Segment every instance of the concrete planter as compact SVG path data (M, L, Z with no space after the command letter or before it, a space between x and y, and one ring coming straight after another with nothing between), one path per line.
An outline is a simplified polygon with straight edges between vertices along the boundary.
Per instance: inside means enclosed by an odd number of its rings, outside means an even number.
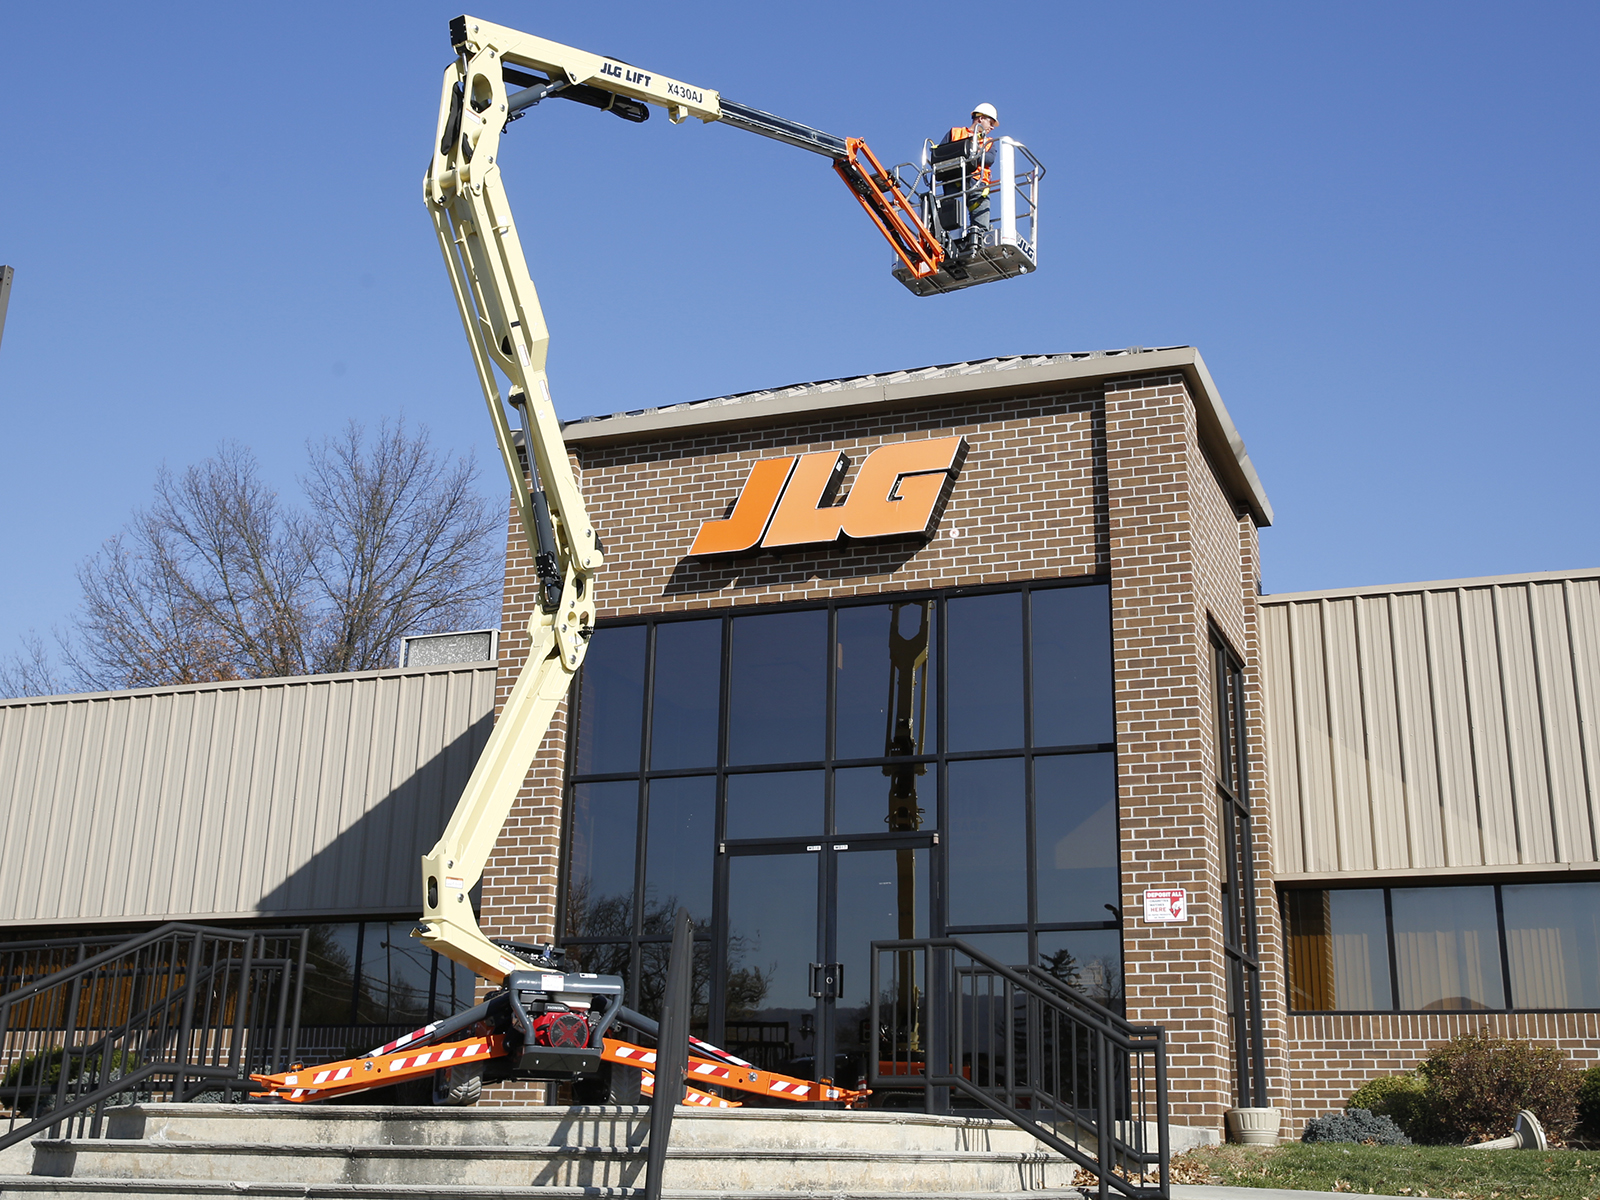
M1274 1107L1231 1108L1226 1114L1228 1130L1232 1140L1244 1145L1277 1145L1278 1133L1281 1122L1281 1112Z

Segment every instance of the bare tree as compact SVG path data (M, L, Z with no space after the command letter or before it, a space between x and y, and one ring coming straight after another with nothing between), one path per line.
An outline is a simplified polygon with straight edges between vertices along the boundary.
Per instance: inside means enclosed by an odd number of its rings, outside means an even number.
M21 697L59 694L67 689L43 639L34 629L21 639L23 648L0 661L0 696Z
M327 439L312 451L310 474L301 481L310 504L298 533L324 617L315 632L312 660L318 672L350 671L391 664L400 635L482 623L488 610L498 610L502 541L489 536L501 527L503 509L491 509L476 491L473 460L441 461L422 435L410 439L402 422L384 426L369 450L360 427L352 422L339 438Z
M307 504L293 510L262 480L252 452L233 443L177 476L164 469L156 481L154 501L79 569L83 603L60 647L79 686L102 689L371 669L395 665L399 636L490 624L498 614L504 510L476 493L476 466L470 457L452 460L433 449L426 430L385 421L372 439L353 421L341 435L308 446L309 472L300 480ZM21 656L14 656L9 672L25 684ZM0 686L10 681L0 665Z

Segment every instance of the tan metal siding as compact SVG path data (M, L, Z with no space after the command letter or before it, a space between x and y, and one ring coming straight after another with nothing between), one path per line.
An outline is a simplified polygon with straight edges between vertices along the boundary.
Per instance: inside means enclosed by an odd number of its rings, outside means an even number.
M52 926L85 922L406 911L419 906L418 861L443 828L490 730L496 668L468 665L0 702L0 924Z
M1586 580L1563 584L1564 612L1567 618L1574 682L1574 719L1579 729L1578 754L1582 766L1583 800L1575 799L1575 803L1582 803L1586 811L1590 860L1600 859L1600 781L1600 741L1597 737L1595 704L1600 702L1600 581Z
M1280 876L1414 872L1480 867L1533 868L1600 861L1600 820L1595 705L1600 699L1600 578L1585 575L1512 577L1263 598L1267 749L1275 822L1274 864Z

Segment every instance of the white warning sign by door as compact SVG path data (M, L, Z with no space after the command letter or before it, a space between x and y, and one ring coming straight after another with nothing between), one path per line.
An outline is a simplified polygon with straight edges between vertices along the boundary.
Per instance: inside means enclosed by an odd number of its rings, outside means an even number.
M1185 889L1145 890L1144 895L1144 920L1149 923L1162 923L1187 922L1189 918Z

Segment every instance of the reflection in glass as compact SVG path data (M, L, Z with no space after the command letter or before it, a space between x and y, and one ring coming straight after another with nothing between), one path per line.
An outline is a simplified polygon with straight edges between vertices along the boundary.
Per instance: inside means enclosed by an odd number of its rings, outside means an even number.
M726 838L730 840L760 838L821 836L823 831L824 777L820 770L793 772L766 772L744 775L729 775L727 782Z
M835 857L837 913L836 960L843 968L841 997L835 1009L836 1042L833 1078L847 1087L860 1087L866 1077L867 1053L876 1053L870 1033L870 942L925 937L929 929L928 900L928 852L923 849L851 850ZM894 1001L898 1012L904 1014L917 1010L911 994L912 973L903 969L896 975L892 954L879 963L882 980L899 977L904 992Z
M475 975L468 969L435 952L433 956L434 973L433 977L434 997L430 1019L437 1019L463 1011L475 1005Z
M428 1021L433 954L420 941L408 935L415 922L366 922L363 942L357 1020L364 1023L385 1024L409 1023L420 1026Z
M1021 758L949 763L948 769L949 791L949 925L1018 924L1027 922L1027 876L1023 764Z
M620 976L625 980L631 980L633 974L630 963L630 947L628 943L569 945L565 947L565 970Z
M729 731L729 763L747 765L821 760L824 754L827 612L815 610L733 618L732 625Z
M1506 884L1501 889L1513 1007L1528 1009L1600 1009L1600 882L1544 884Z
M302 1002L302 1025L345 1025L354 1021L355 974L360 928L359 923L311 924L308 929L307 969Z
M926 774L919 774L909 765L903 768L866 767L837 769L834 778L835 833L844 834L912 832L934 825L936 812L936 774L931 770Z
M1017 592L950 599L947 603L948 635L948 723L949 749L954 752L1022 747L1023 740L1022 596Z
M716 766L719 724L722 630L721 619L663 622L656 626L650 764L653 771Z
M937 644L933 634L935 604L931 600L838 609L835 655L836 758L847 759L934 753L933 731L937 728L934 657Z
M660 1020L666 991L666 979L670 963L671 943L663 941L643 942L640 949L638 1012L655 1020ZM705 1038L709 1031L709 997L712 955L710 942L695 941L691 981L691 1002L690 1033Z
M1464 1010L1505 1007L1493 886L1391 890L1391 900L1400 1006L1402 1010Z
M809 994L809 963L820 961L817 933L818 855L790 855L730 856L727 961L727 1033L723 1045L733 1053L767 1069L814 1078L816 1004Z
M579 722L574 770L579 775L638 771L643 714L645 649L645 626L599 628L592 638L581 673L578 708Z
M1110 602L1108 585L1033 590L1030 594L1034 746L1044 746L1107 743L1114 741Z
M1124 1013L1125 994L1120 930L1079 930L1071 931L1039 932L1037 940L1038 965L1066 984L1089 996L1093 1000L1119 1013Z
M1332 891L1297 890L1284 893L1289 945L1290 1005L1294 1011L1387 1011L1393 1007L1383 889L1341 889Z
M569 842L569 873L564 936L623 938L632 933L638 784L628 781L576 785L572 790Z
M1028 935L1024 932L1007 932L1003 933L960 933L951 935L1005 966L1024 966L1028 964Z
M1114 755L1107 753L1041 757L1034 760L1037 919L1041 922L1086 922L1116 919L1106 905L1120 906L1116 792Z
M680 906L686 907L697 926L709 926L711 918L712 868L716 788L714 776L652 780L649 786L648 825L645 884L645 932L671 933L671 920ZM664 922L659 930L655 928L658 921Z

